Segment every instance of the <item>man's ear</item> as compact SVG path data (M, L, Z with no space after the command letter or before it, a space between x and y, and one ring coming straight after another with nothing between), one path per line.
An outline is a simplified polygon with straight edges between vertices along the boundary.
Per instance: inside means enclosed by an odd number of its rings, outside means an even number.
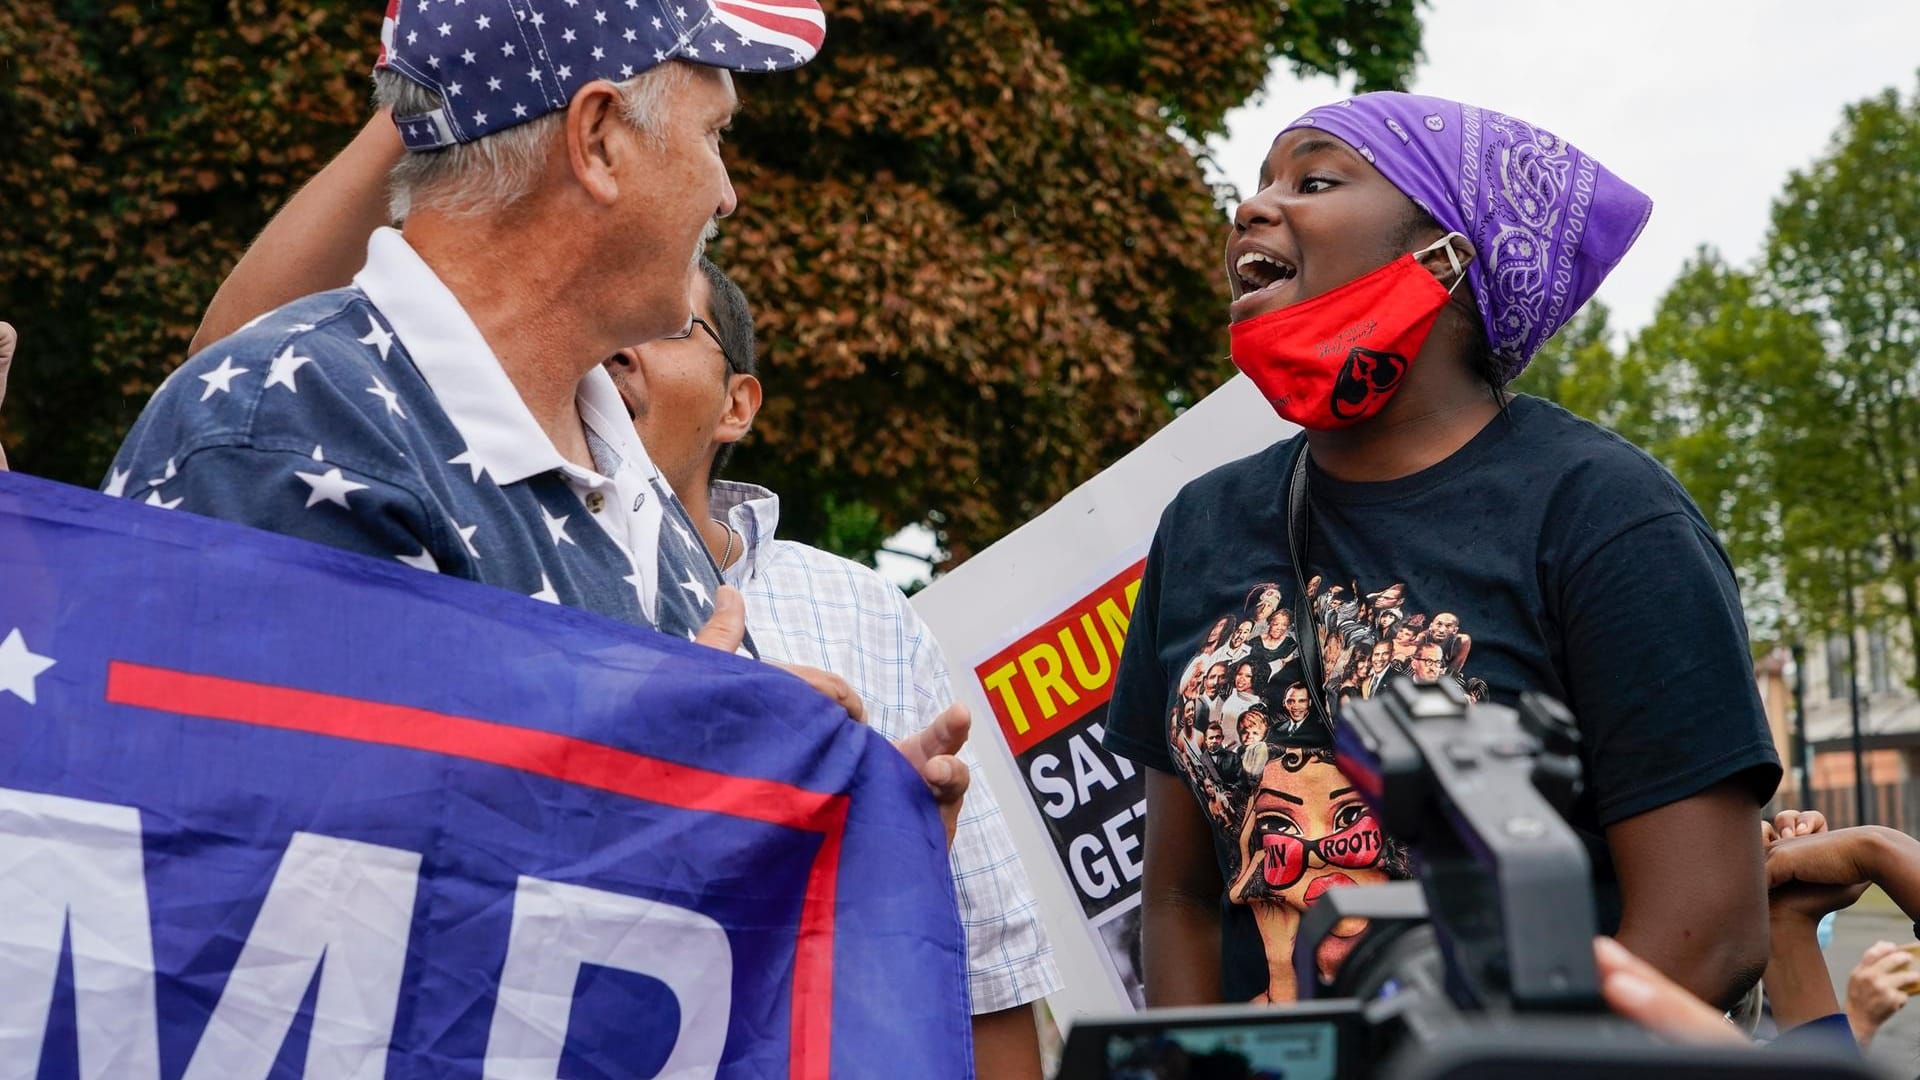
M618 174L622 156L633 152L637 141L621 113L621 98L615 86L606 80L594 80L577 90L564 116L565 145L572 175L591 199L603 204L611 204L619 195Z
M747 374L730 375L726 405L713 439L721 443L736 443L747 435L761 406L763 393L761 385L755 376Z

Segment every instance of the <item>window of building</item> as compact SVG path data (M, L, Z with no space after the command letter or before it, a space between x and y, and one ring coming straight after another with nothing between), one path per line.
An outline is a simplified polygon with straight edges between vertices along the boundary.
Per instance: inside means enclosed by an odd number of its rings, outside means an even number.
M1879 629L1869 631L1868 642L1870 685L1873 692L1888 692L1891 688L1891 674L1889 668L1888 641L1885 632Z

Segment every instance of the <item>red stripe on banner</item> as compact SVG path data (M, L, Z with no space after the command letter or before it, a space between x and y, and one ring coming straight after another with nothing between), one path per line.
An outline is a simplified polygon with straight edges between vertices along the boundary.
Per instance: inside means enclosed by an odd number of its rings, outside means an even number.
M659 804L738 817L819 833L823 839L811 867L800 917L793 982L791 1076L797 1080L826 1080L830 1059L835 894L848 802L846 795L818 793L774 781L739 777L674 763L567 736L380 702L113 661L108 666L106 700L110 703L422 751L493 764Z
M752 7L729 3L724 0L717 0L715 7L728 13L738 19L778 33L788 35L806 42L817 50L824 41L824 29L817 22L772 13Z

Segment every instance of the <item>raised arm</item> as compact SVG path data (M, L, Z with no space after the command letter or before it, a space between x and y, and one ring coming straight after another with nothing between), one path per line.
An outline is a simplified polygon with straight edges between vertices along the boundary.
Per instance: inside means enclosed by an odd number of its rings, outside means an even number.
M215 294L192 341L190 355L238 330L247 321L303 296L348 284L365 259L367 236L389 222L387 206L387 174L405 150L386 109L381 109L333 161L293 196L255 240Z

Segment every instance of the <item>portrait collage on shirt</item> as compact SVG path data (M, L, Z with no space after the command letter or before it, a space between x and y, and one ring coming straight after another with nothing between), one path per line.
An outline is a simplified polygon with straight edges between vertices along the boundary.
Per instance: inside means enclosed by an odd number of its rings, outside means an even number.
M1167 719L1171 756L1196 795L1231 861L1223 870L1230 901L1252 909L1270 964L1277 973L1290 963L1300 917L1327 889L1407 876L1405 849L1383 836L1373 814L1335 766L1331 732L1313 708L1289 589L1269 581L1251 587L1239 609L1221 613L1199 634L1198 649L1182 670ZM1306 584L1313 640L1319 647L1322 698L1336 714L1347 701L1372 697L1395 674L1427 684L1452 679L1472 701L1486 698L1486 683L1465 673L1474 643L1453 611L1408 612L1403 582L1368 593L1355 584L1333 585L1316 576ZM1320 956L1323 974L1331 974L1365 927L1340 925ZM1294 1000L1292 981L1278 974L1261 1000Z

